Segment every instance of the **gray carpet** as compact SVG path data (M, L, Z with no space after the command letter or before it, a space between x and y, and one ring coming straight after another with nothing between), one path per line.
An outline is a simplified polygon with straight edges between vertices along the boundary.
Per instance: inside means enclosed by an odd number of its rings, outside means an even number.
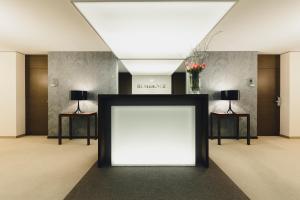
M240 200L249 199L216 165L211 160L209 169L204 168L188 167L123 167L101 168L97 168L96 163L87 173L66 197L65 200L151 200L234 200Z

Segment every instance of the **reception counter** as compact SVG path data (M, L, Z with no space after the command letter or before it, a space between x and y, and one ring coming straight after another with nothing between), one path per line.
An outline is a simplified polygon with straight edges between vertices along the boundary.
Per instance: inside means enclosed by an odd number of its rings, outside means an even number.
M98 112L99 116L98 121L99 126L98 155L98 167L123 166L203 166L208 167L209 162L208 149L208 95L203 94L199 95L98 95Z

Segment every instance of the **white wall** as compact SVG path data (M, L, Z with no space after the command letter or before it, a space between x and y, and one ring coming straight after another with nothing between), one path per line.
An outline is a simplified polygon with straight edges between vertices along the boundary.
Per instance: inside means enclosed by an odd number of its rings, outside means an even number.
M280 134L290 137L300 137L300 118L298 114L300 113L300 52L290 52L285 54L281 55L281 62L280 85L281 83L280 90L281 98L282 102L280 110L281 114L280 115Z
M21 135L25 133L25 56L19 53L13 52L0 52L0 73L2 76L0 79L0 92L1 90L0 107L1 112L0 119L0 136L11 136L15 137Z
M132 76L132 94L170 94L172 93L171 82L171 76L161 75L135 75L137 76Z

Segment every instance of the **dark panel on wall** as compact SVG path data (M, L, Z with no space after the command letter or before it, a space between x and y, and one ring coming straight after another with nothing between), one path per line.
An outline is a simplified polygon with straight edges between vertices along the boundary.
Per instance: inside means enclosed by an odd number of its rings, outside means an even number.
M47 135L48 131L48 55L26 55L25 60L25 70L26 78L25 76L26 84L26 134L31 135Z
M257 120L258 135L279 135L280 113L280 109L276 102L277 99L280 95L280 55L259 55L258 58L258 91L257 114Z
M132 94L132 75L129 73L125 73L125 72L123 73L119 73L118 84L118 88L119 94Z
M186 73L184 72L180 73L180 72L176 73L173 73L172 78L172 94L186 94Z

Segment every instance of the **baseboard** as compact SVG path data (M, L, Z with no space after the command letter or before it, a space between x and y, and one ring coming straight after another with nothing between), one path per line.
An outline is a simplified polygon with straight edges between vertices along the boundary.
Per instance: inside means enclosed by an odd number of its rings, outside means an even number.
M288 138L289 140L290 137L285 135L281 135L281 133L279 136L284 138Z
M300 136L288 136L280 134L279 136L284 138L291 139L300 139Z
M45 136L45 137L49 134L26 134L26 136Z
M18 138L26 136L26 134L22 134L17 136L15 137Z
M234 136L221 136L221 139L236 139L236 137ZM209 139L218 139L218 137L216 136L212 136L214 137L209 137ZM251 136L250 139L258 139L258 137L256 136ZM246 136L240 136L239 139L247 139Z
M87 136L73 136L72 139L87 139ZM47 136L48 139L58 139L58 136ZM70 137L68 136L62 136L62 139L70 139ZM90 136L91 139L94 139L95 136Z
M0 138L17 138L24 137L26 135L24 134L20 134L22 135L12 136L0 136Z
M17 136L0 136L1 139L13 139L17 138Z

